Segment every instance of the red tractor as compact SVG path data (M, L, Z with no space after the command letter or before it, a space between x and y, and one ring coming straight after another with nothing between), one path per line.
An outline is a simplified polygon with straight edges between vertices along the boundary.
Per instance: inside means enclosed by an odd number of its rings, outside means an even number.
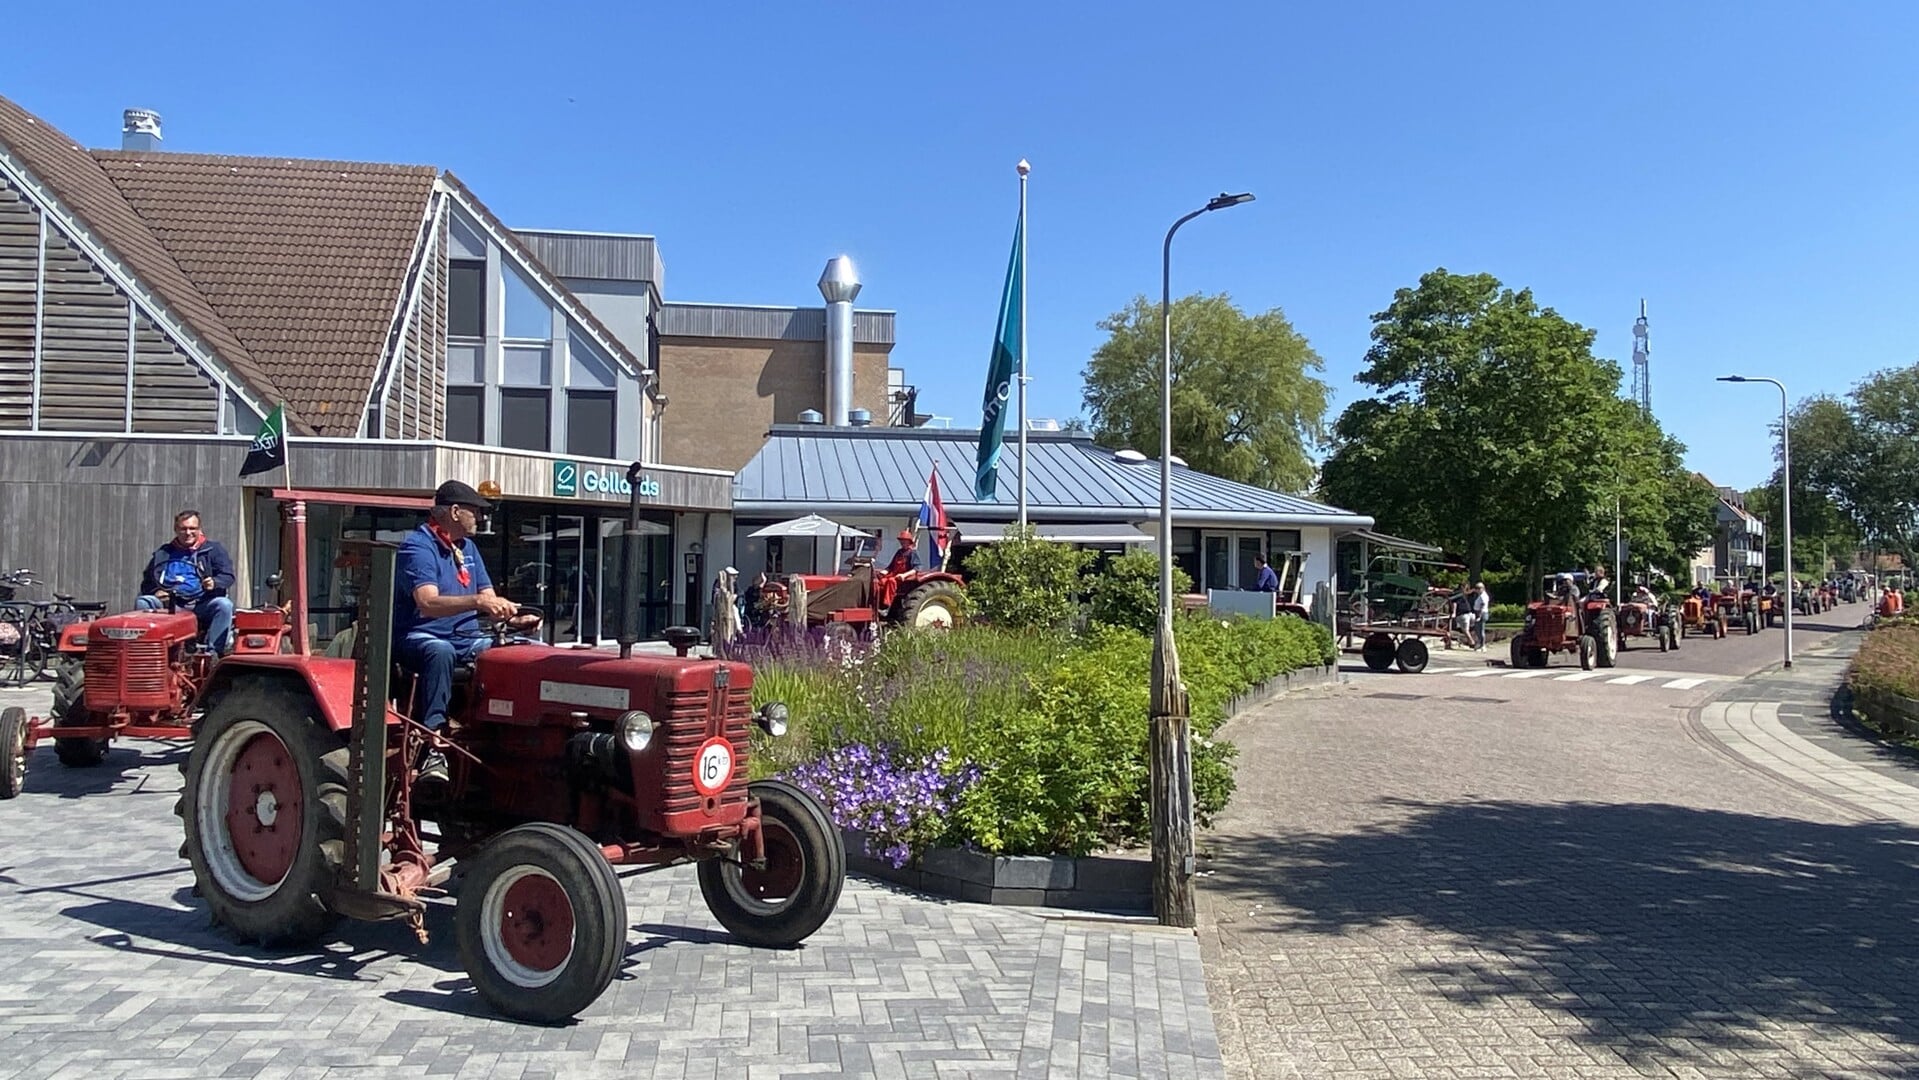
M899 574L873 568L869 560L859 559L848 575L792 575L767 587L761 601L770 620L795 626L826 627L831 632L854 635L880 623L921 628L951 628L964 618L964 579L946 570L910 570Z
M307 651L306 605L298 595L293 605L236 610L232 654L223 660L200 647L198 620L190 612L136 611L69 624L61 633L51 707L48 717L30 717L19 707L0 711L0 799L14 798L22 790L28 759L39 743L51 740L58 760L69 768L99 765L114 738L190 739L195 718L206 706L203 693L221 665L238 659ZM426 510L429 499L277 490L285 519L285 549L297 581L305 580L305 505L320 502ZM280 575L268 578L268 588L278 587Z
M1529 604L1521 631L1510 640L1510 667L1544 668L1554 652L1576 653L1582 670L1613 667L1617 643L1615 617L1611 603L1599 592L1585 589L1587 574L1571 573L1545 578L1544 599Z
M1621 604L1617 613L1618 642L1621 652L1629 648L1629 639L1637 637L1650 637L1655 639L1661 653L1679 648L1679 621L1677 613L1670 604L1662 604L1648 592L1641 593L1636 592L1634 598Z
M750 728L784 734L785 706L751 707L752 671L745 663L689 658L700 631L680 626L665 632L679 655L632 654L639 618L637 589L625 617L619 654L500 639L457 676L447 726L432 733L409 718L410 682L392 667L391 619L395 555L393 545L359 540L365 578L352 660L282 654L231 657L212 673L178 805L196 886L216 921L244 941L291 945L321 938L340 918L407 921L424 942L424 901L441 893L459 864L455 932L459 957L483 1000L507 1017L538 1022L564 1021L595 1001L624 963L628 922L616 865L665 866L694 861L702 894L717 921L747 945L790 948L813 934L834 911L846 876L843 839L819 801L789 783L747 780ZM449 782L422 782L416 765L430 746L448 758Z

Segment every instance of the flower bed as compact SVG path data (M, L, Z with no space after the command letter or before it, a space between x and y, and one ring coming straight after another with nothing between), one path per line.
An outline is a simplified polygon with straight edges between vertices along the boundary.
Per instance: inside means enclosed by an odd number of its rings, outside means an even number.
M1138 631L1102 626L1074 635L1017 632L972 624L944 633L889 632L873 644L827 643L816 636L756 637L731 651L755 667L755 704L780 699L792 710L788 734L777 740L756 735L753 776L784 775L821 796L839 825L865 835L870 854L898 867L934 848L967 848L995 855L1085 855L1097 849L1142 844L1148 837L1147 712L1151 641ZM1337 657L1326 629L1297 619L1219 621L1183 618L1176 630L1192 712L1196 814L1203 824L1224 807L1233 790L1232 746L1210 740L1235 695L1285 672L1332 664Z
M1919 617L1903 616L1879 621L1866 636L1848 672L1848 685L1853 695L1854 711L1882 729L1903 739L1919 738Z

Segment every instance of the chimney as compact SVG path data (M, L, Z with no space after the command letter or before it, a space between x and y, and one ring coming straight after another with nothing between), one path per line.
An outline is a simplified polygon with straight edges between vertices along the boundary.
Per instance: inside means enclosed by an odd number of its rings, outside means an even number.
M853 302L862 287L849 256L841 255L829 261L817 285L826 301L825 360L825 424L835 427L849 426L853 386Z
M162 139L161 116L155 111L137 108L130 108L123 111L123 125L122 150L131 151L159 151Z

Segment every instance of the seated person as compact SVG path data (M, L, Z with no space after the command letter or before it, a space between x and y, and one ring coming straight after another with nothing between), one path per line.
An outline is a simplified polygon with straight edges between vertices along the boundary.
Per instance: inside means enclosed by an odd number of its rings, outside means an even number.
M217 654L225 655L231 645L234 605L226 594L236 580L231 558L220 542L207 538L202 531L200 515L196 510L183 510L174 517L174 539L156 549L145 570L136 603L137 610L169 610L191 612L197 616L201 639Z
M395 654L403 668L419 676L414 718L433 732L444 726L455 666L471 664L493 641L480 624L480 615L498 621L511 621L517 630L537 627L538 616L520 616L517 605L496 595L489 575L470 536L476 528L479 513L489 508L487 500L466 483L451 479L439 487L427 521L406 536L397 553L394 625ZM421 763L421 779L445 782L448 774L444 755L431 748Z
M889 574L902 574L917 568L916 539L914 531L909 529L898 533L899 547L886 569Z
M1654 593L1647 584L1641 584L1636 587L1632 596L1632 602L1652 606L1657 603Z

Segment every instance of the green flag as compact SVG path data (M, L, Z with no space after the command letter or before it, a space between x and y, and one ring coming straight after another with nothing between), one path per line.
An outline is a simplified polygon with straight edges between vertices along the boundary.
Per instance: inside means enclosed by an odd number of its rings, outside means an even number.
M284 437L284 404L277 406L265 420L261 428L251 444L239 474L243 478L253 474L285 466L287 462L286 444Z
M1016 227L1011 257L1001 301L999 319L983 401L983 415L976 461L975 495L979 502L993 501L996 497L997 470L1004 438L1003 423L1006 405L1011 395L1019 356L1023 283L1022 275L1023 215Z

